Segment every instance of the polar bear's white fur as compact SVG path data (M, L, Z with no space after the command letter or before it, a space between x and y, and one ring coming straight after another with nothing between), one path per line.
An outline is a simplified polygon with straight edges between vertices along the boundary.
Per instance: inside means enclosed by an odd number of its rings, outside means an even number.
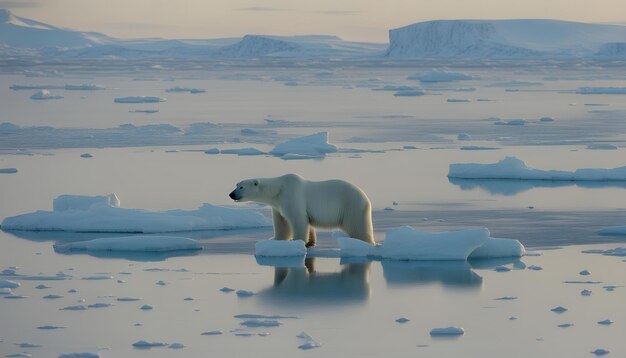
M365 193L354 185L342 180L309 181L295 174L289 174L278 177L250 179L239 182L235 190L228 195L234 200L239 202L250 201L264 203L272 207L275 237L276 240L303 240L308 247L314 246L316 242L316 236L314 227L329 228L339 228L352 238L359 239L374 245L374 239L371 214L371 204Z

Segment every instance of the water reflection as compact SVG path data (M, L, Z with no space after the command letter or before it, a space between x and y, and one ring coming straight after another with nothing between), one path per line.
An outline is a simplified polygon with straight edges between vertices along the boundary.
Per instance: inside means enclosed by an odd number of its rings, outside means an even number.
M446 287L456 287L475 288L480 289L483 278L473 271L471 266L468 262L462 261L406 261L384 260L381 262L383 269L383 275L388 285L394 286L409 285L413 286L417 285L440 284Z
M499 179L468 179L448 178L449 182L460 187L463 190L468 190L481 189L493 195L513 196L535 188L554 188L572 186L589 189L604 188L619 188L626 189L626 181L560 181L538 180L521 180Z

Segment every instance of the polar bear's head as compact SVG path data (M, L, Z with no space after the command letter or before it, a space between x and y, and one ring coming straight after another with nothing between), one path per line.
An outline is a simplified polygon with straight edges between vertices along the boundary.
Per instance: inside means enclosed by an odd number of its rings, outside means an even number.
M229 195L230 198L234 200L239 202L252 201L260 201L261 199L260 181L257 179L247 179L249 180L244 180L236 184L236 188Z

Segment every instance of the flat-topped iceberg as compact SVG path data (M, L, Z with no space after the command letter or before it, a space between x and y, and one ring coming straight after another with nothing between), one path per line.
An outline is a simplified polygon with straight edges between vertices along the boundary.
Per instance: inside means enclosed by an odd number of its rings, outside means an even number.
M150 96L130 96L128 97L119 97L114 99L115 104L116 103L154 103L165 102L166 100L167 99L158 97Z
M34 100L45 100L60 99L64 98L63 96L55 95L54 95L48 90L40 90L33 95L32 94L30 98Z
M246 228L265 227L270 225L270 221L258 211L250 209L231 208L211 205L206 203L196 210L186 210L152 211L140 209L130 209L118 207L119 201L112 200L111 196L105 197L60 196L57 200L55 211L39 211L5 218L2 223L2 230L55 231L88 232L148 233L208 230L222 230L240 228Z
M626 180L626 166L611 169L597 168L592 168L578 169L572 172L568 171L550 170L541 170L528 167L523 161L515 157L508 157L496 163L490 164L465 163L459 164L450 164L448 178L476 179L502 179L525 180L579 181L621 181Z
M134 236L103 238L96 239L80 242L54 245L54 249L59 252L80 251L128 251L151 252L158 252L184 250L200 250L201 246L198 241L192 239L181 237L136 235Z
M286 141L275 146L269 153L275 156L282 157L286 155L297 155L310 158L324 158L327 153L332 153L337 152L337 147L328 142L328 132L320 132L313 134L296 138Z

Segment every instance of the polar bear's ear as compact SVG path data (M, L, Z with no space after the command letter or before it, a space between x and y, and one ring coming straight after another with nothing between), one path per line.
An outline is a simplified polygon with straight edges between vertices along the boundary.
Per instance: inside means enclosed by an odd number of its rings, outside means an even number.
M259 182L256 178L253 182L254 187L255 186L258 186L259 184Z

